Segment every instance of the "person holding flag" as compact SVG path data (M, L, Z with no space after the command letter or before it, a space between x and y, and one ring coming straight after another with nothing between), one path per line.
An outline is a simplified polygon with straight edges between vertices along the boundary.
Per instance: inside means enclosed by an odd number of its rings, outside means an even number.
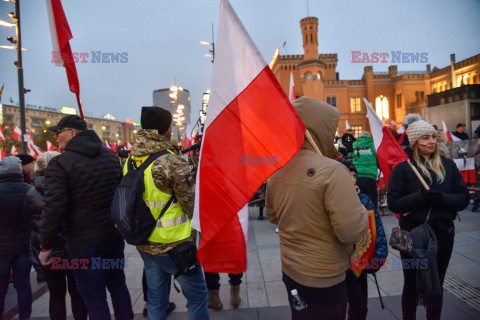
M301 97L293 102L294 107L312 137L312 142L305 140L301 149L285 167L277 171L267 180L266 203L266 211L270 222L278 224L283 277L291 305L292 319L345 319L347 291L346 282L346 271L350 268L354 246L368 229L368 220L367 211L360 201L353 184L351 175L344 165L334 160L340 156L332 143L338 123L339 115L338 109L326 103L312 98ZM307 307L300 310L294 306L295 291L305 300Z

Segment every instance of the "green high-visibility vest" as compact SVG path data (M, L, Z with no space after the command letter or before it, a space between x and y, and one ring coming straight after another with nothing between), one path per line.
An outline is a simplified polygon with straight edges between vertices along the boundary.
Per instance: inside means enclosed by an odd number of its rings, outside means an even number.
M190 226L191 219L184 213L180 204L171 204L159 221L158 218L163 208L169 200L171 195L161 191L155 186L152 174L153 163L148 166L144 172L144 180L145 190L143 195L143 199L149 208L152 215L157 221L155 228L148 239L148 241L159 243L170 243L186 239L191 236L192 229ZM131 156L132 159L137 162L137 166L140 166L148 157L148 155L143 157ZM129 158L124 165L123 172L124 176L128 171L128 164Z

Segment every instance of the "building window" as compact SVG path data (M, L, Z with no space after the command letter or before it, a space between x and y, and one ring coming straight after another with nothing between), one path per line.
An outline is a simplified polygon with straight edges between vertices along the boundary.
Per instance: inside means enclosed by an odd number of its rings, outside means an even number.
M388 101L387 98L382 95L380 95L380 96L376 98L376 112L378 116L382 119L384 118L388 119L389 117Z
M336 102L336 97L327 97L327 103L335 107L337 107Z
M350 98L351 111L352 113L357 112L361 112L361 98L359 97L354 97Z
M423 100L424 100L425 96L424 91L416 91L415 94L416 101Z
M463 80L463 84L465 85L469 84L468 80L469 82L469 75L467 74L468 75L464 75Z
M396 95L397 103L397 108L401 108L402 106L402 97L401 93Z
M363 126L361 125L352 125L351 128L354 132L354 136L357 137L361 134L362 131L363 133Z
M457 79L456 83L456 87L460 87L462 84L462 76L458 76Z

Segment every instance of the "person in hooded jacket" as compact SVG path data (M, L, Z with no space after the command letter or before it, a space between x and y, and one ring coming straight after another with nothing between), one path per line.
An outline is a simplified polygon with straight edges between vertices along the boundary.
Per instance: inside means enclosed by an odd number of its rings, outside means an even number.
M32 296L30 278L31 263L28 254L30 233L29 222L28 224L30 212L23 210L25 201L25 197L31 186L23 181L22 168L20 159L14 156L10 156L3 159L0 163L0 272L0 317L3 315L5 299L8 290L11 272L13 276L14 286L17 292L19 313L19 320L29 319L32 311Z
M106 291L108 287L112 301L115 319L133 319L133 314L130 296L126 283L124 271L125 263L124 250L125 242L115 228L111 215L111 205L114 193L121 179L122 175L119 159L111 150L104 148L100 139L93 130L87 130L86 122L78 116L68 115L61 119L57 125L47 128L55 133L59 149L65 151L51 160L45 172L45 203L40 230L41 244L40 262L44 265L52 264L51 254L61 232L65 240L67 261L61 260L63 265L75 261L84 261L81 266L73 267L72 270L78 290L86 302L90 320L106 320L111 318L107 300Z
M457 216L457 212L463 210L468 206L470 198L469 192L457 167L453 161L440 155L440 149L436 139L436 131L432 125L423 120L418 120L408 125L406 132L409 138L410 148L406 150L413 164L429 186L430 190L426 191L419 179L406 160L395 166L388 180L388 206L391 211L400 214L399 224L402 230L409 231L427 221L436 236L438 250L436 256L437 271L441 286L443 284L453 248L455 231L454 221ZM417 290L417 270L412 268L404 268L403 272L404 276L404 285L402 295L402 312L404 320L415 319L417 304L419 297ZM436 299L434 303L426 304L427 319L441 319L442 299ZM402 260L414 258L412 256L404 252L400 252Z
M78 290L71 271L64 268L58 268L54 269L46 265L43 269L43 273L46 279L49 290L49 314L51 319L56 320L63 320L67 319L66 300L67 287L71 298L72 312L75 320L87 319L87 309L85 303ZM45 179L44 174L49 161L54 157L61 154L55 151L48 151L39 156L35 164L35 169L33 183L35 188L31 188L27 194L24 210L31 212L31 226L32 230L30 242L30 258L34 264L40 265L38 258L40 251L40 239L39 230L41 225L43 208L45 201L44 191L45 189ZM52 246L52 257L61 258L66 258L65 253L65 241L59 236Z
M360 201L355 190L350 173L345 166L335 160L340 155L332 143L338 123L339 115L338 109L324 102L312 98L302 97L292 102L295 109L320 150L321 154L316 153L306 138L300 150L284 167L277 171L267 180L266 203L266 212L270 221L278 225L283 278L289 298L293 319L345 319L347 291L345 273L350 266L354 247L368 227L367 211ZM308 307L300 308L295 304L295 289L305 301Z

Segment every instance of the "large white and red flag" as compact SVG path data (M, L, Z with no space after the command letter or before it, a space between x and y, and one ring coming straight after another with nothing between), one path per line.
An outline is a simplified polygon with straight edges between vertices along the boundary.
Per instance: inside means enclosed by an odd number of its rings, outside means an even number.
M291 70L290 77L289 94L289 98L290 102L294 101L296 98L295 90L294 86L294 82L293 73Z
M19 130L21 129L17 127L19 126L15 126L15 127L12 133L12 138L13 138L18 141L20 141L19 139L22 134L21 130Z
M5 140L5 138L3 134L3 130L1 124L0 125L0 140Z
M449 142L456 141L460 141L462 140L454 135L453 135L449 132L445 122L442 120L443 131L444 131L447 137L447 141Z
M197 178L194 216L191 225L202 233L197 257L205 271L213 272L243 273L247 265L246 250L246 242L248 235L248 202L257 190L270 175L287 164L301 147L304 141L305 127L292 106L288 98L228 1L221 0L220 7L217 44L213 69L210 98L207 118L204 129Z
M77 101L81 118L84 119L80 98L80 91L78 75L76 70L74 57L69 42L69 40L73 38L71 31L60 0L46 0L48 16L53 48L52 60L56 65L65 67L70 91L76 94Z
M409 159L407 155L397 141L388 127L384 124L375 111L370 103L364 97L364 101L367 109L367 116L370 126L380 168L383 174L385 184L388 188L388 178L395 165Z

